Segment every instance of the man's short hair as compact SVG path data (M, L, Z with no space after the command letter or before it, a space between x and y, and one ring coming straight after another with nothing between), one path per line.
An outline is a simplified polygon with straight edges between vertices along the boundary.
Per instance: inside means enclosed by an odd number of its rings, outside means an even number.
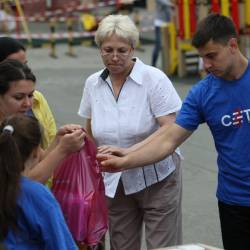
M215 13L208 15L206 18L202 19L198 25L195 33L192 40L192 45L197 48L199 48L205 45L211 40L218 43L225 44L229 41L230 38L238 38L238 35L234 24L232 20L228 17Z

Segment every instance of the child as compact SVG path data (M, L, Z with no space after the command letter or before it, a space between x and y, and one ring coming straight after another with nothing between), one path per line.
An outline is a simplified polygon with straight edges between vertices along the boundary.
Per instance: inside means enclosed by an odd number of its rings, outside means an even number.
M76 250L77 248L71 235L65 223L65 221L59 206L55 199L46 187L23 176L22 175L26 168L31 168L39 161L41 152L40 146L41 140L41 130L39 124L35 118L22 115L17 115L4 119L0 126L0 181L1 185L0 194L0 241L4 243L7 249L23 250L36 249L42 249L53 250L57 249L64 250Z

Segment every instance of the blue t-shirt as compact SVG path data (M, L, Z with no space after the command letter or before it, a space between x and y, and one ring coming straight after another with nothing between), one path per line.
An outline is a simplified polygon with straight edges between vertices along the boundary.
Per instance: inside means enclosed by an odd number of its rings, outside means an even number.
M21 177L21 192L17 202L18 210L18 223L19 229L17 232L9 231L4 243L8 250L53 250L57 249L64 250L76 250L77 248L66 224L59 205L54 197L46 187L25 177Z
M202 80L191 89L184 102L180 112L176 119L176 123L187 130L193 131L197 128L199 124L206 122L210 129L214 139L215 145L218 155L217 159L218 169L218 177L217 198L221 201L230 204L245 206L250 206L250 62L247 69L239 80L227 81L209 74L206 78Z

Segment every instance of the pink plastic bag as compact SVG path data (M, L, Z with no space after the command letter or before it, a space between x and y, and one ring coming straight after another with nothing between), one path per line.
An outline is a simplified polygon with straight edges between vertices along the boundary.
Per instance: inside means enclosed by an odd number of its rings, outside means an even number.
M96 148L94 144L90 139L86 138L85 141L85 145L81 151L73 154L66 158L62 164L58 167L53 176L52 191L61 206L65 219L74 238L79 243L89 245L94 245L98 243L104 235L108 227L108 223L107 208L106 204L104 186L100 170L99 165L96 159Z

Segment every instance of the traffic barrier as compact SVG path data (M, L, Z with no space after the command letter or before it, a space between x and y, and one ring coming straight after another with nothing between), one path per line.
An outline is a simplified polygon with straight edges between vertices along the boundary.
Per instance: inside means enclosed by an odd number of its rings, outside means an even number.
M32 45L32 41L29 28L26 20L24 14L22 7L19 0L14 0L14 2L16 6L16 15L22 17L23 19L21 23L24 31L27 35L28 45L30 46ZM20 31L20 29L19 25L16 25L17 32L18 31Z
M37 39L46 41L50 40L51 36L51 33L31 33L30 35L32 39L33 40ZM96 32L72 32L72 34L71 34L73 38L78 38L93 37L95 33ZM68 39L69 35L67 32L63 32L61 33L53 33L53 36L55 40ZM29 36L25 33L22 33L18 34L9 34L8 36L17 39L26 40L28 37ZM0 34L0 37L6 36L5 34ZM149 28L145 29L148 30L148 29Z
M175 26L173 22L169 22L171 23L167 23L161 27L161 34L162 54L162 68L164 72L168 75L169 75L173 74L176 70L177 66L177 59L176 40L176 31Z
M62 9L58 9L51 11L46 11L44 16L47 17L62 15L68 14L68 13L70 14L74 12L83 12L85 13L93 11L94 9L106 7L115 6L117 5L117 1L111 0L107 0L103 2L99 2L91 3L89 2L74 6L70 6Z
M250 8L250 0L245 0L245 24L248 26L250 26L250 10L249 12Z
M56 58L54 59L58 58L56 54L56 40L55 35L56 25L56 21L52 18L50 21L50 32L51 30L50 39L50 46L51 50L49 55L51 56L49 57Z
M76 57L76 54L74 53L73 46L73 39L74 39L72 34L73 32L73 21L71 17L68 17L67 20L67 24L66 22L67 26L68 36L67 42L68 46L68 52L66 54L71 57Z
M27 17L19 16L15 17L16 22L28 21L29 22L42 22L49 21L51 17L55 18L57 22L65 22L68 18L64 15L71 14L74 12L82 12L86 13L91 12L96 9L99 8L115 6L116 8L117 4L117 1L113 0L107 0L103 2L91 3L84 3L79 5L66 7L62 9L49 10L44 12L45 13L38 13L34 15L26 16ZM22 5L29 4L33 4L36 2L40 2L45 0L25 0L23 1L19 1L21 6ZM78 17L74 17L72 18L78 19Z
M137 10L134 11L133 19L135 24L138 29L139 30L140 30L141 18L140 12ZM136 49L140 51L144 51L144 49L142 48L140 39L139 39Z

